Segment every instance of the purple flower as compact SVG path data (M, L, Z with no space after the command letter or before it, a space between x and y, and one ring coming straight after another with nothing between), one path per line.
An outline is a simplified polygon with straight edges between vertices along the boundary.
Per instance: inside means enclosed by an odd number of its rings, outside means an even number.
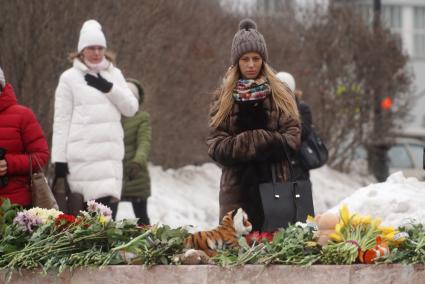
M42 222L41 218L38 217L31 214L26 210L25 210L21 212L18 212L16 217L14 219L12 224L16 224L21 227L22 230L26 231L31 232L39 226Z
M91 200L87 202L87 208L88 212L92 212L103 216L108 220L112 217L112 211L109 207L104 205L100 203L95 202L94 200Z

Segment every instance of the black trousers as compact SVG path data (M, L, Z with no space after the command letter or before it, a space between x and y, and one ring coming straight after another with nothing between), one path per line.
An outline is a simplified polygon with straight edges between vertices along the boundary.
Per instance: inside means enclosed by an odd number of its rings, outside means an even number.
M132 205L136 218L140 219L138 221L139 226L140 225L149 225L150 223L150 221L147 212L147 200L138 198L136 199L132 199L131 201Z

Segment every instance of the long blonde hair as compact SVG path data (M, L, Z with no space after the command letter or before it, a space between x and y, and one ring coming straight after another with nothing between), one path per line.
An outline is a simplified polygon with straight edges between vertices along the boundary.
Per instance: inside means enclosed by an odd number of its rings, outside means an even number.
M237 65L231 67L226 73L225 77L221 86L216 92L217 101L215 106L213 108L212 116L210 120L210 126L216 128L223 122L230 113L234 102L232 95L232 93L240 76L240 72ZM272 100L280 110L299 122L299 113L293 93L276 77L275 72L266 62L264 62L260 73L267 78L271 89Z

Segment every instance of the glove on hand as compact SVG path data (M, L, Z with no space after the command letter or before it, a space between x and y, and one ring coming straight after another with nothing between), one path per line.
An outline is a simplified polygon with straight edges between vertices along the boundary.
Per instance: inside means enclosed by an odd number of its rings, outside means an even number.
M56 162L55 165L55 177L58 178L63 178L67 176L67 174L69 174L68 164L66 163L60 162Z
M127 173L129 180L132 180L136 178L139 174L142 168L140 164L136 162L130 162L128 166Z
M257 129L265 129L267 125L267 115L265 110L263 107L263 101L249 101L247 102L239 102L239 111L236 122L237 127L240 132Z
M100 91L104 93L107 93L112 89L113 85L112 83L108 81L99 74L98 73L98 77L94 76L90 74L86 74L85 77L85 79L88 85L99 90Z

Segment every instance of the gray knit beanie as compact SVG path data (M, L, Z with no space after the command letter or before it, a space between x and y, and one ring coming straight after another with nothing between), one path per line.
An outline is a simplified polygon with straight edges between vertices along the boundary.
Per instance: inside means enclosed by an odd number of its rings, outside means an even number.
M268 55L266 44L263 35L257 31L257 24L252 20L248 18L242 20L239 24L239 31L235 35L233 39L231 51L231 61L232 65L236 65L240 57L244 54L248 52L255 52L259 53L264 61L267 61Z

